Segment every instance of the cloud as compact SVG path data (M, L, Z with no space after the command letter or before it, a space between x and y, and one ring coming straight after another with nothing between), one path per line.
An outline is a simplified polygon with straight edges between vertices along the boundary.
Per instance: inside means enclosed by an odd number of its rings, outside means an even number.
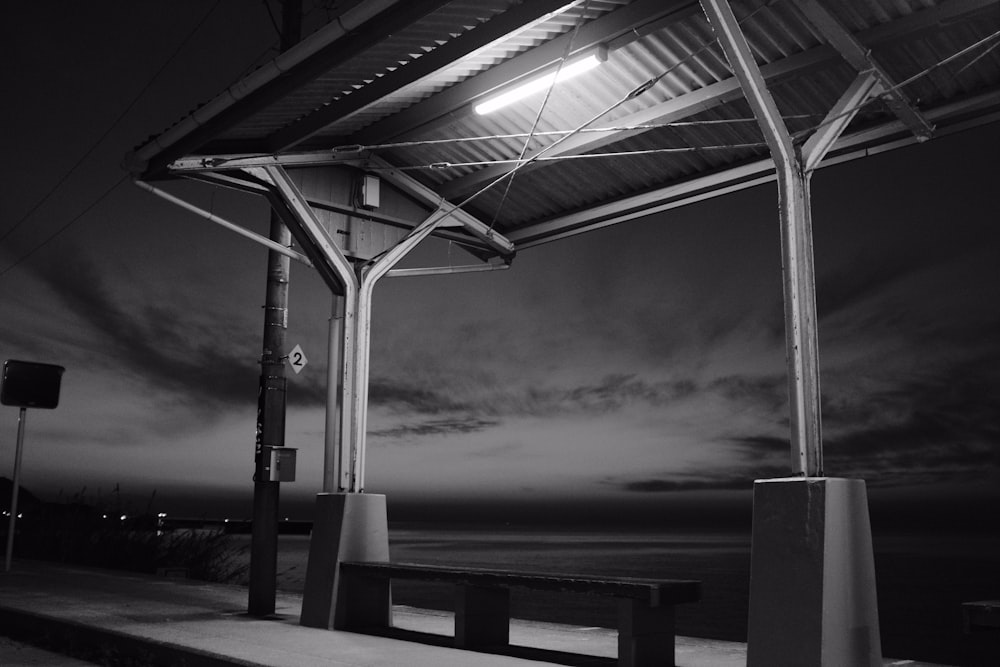
M382 376L371 378L369 382L369 402L371 406L387 407L397 411L424 414L437 414L473 409L472 405L453 397L457 394L449 388L445 391L437 391L415 382ZM289 384L296 403L305 406L325 406L327 401L326 373L314 373L292 379ZM427 381L431 378L423 378L427 384L441 385L436 381Z
M842 377L825 385L828 398L824 402L824 465L827 475L864 477L874 486L894 486L979 479L1000 469L1000 386L995 376L996 359L986 356L973 362L951 365L907 379L892 378L873 386L855 382L845 383ZM787 438L762 434L728 439L728 444L748 463L775 461L779 457L787 458L790 445Z
M657 382L651 383L637 378L633 375L623 375L613 374L605 377L598 383L591 385L585 385L561 392L557 390L550 393L550 405L560 406L571 411L602 412L616 411L630 403L641 403L653 406L658 406L690 396L696 392L695 382L688 380Z
M635 493L666 493L670 492L751 490L755 479L784 477L789 475L787 467L766 465L749 467L732 467L700 473L665 473L661 476L649 477L640 479L622 480L611 479L605 482L623 491Z
M829 375L824 385L824 465L826 475L864 478L872 488L918 487L933 484L961 485L993 479L1000 470L1000 360L994 350L951 360L942 356L904 375L883 367L854 368ZM659 474L609 479L606 483L630 493L657 493L748 488L749 479L789 476L792 472L784 377L727 376L706 384L706 389L724 398L742 415L748 408L763 407L768 411L741 425L754 430L747 434L726 434L726 424L739 429L736 421L720 420L721 427L708 426L701 432L711 446L722 446L728 453L714 457L718 462L696 472L664 471Z
M739 449L744 460L751 461L757 461L774 457L778 454L783 454L787 456L790 451L790 442L788 438L761 435L757 436L748 436L730 440Z
M454 418L431 420L384 429L371 431L370 435L376 438L403 440L434 436L446 436L456 434L466 434L485 430L498 425L500 422L493 420L486 420L473 417Z
M816 289L817 301L817 316L820 321L856 307L864 301L875 298L888 287L912 274L927 270L932 258L928 256L913 257L901 252L887 254L880 253L877 257L859 257L847 265L818 277Z
M385 407L400 413L420 415L461 414L493 421L509 417L551 417L578 414L597 414L617 412L633 405L659 407L691 397L697 390L695 382L688 380L650 382L631 375L608 375L596 382L572 386L539 386L532 382L501 388L485 377L482 382L470 382L467 377L450 385L437 382L439 389L434 391L407 383L394 382L386 377L372 383L370 399L373 406Z
M450 393L434 391L426 388L393 381L389 378L376 378L370 383L369 392L369 401L376 405L388 406L398 410L403 410L417 412L423 414L438 414L444 412L469 409L471 406L465 402L456 400Z
M505 459L516 453L520 456L524 456L525 444L518 442L503 442L492 446L470 452L469 456L474 458Z
M260 352L253 349L250 337L216 324L210 328L198 321L196 308L181 310L156 303L133 309L126 308L125 294L115 292L108 284L99 268L81 252L71 249L39 268L39 275L59 296L71 312L92 331L97 351L78 361L91 367L101 362L118 370L127 370L140 377L151 386L169 391L176 401L193 408L205 410L228 404L252 404L256 400L259 372L257 362Z
M728 400L745 405L761 407L771 412L777 412L785 409L788 401L788 382L786 375L776 375L757 376L749 375L729 375L715 379L708 384L708 390L716 392Z

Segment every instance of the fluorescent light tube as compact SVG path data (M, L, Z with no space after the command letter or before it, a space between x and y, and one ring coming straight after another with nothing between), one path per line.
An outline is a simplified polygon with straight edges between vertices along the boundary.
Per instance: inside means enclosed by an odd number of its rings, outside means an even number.
M600 48L586 56L565 64L561 69L555 70L525 82L507 91L492 97L474 106L474 111L481 115L487 114L509 105L537 92L544 90L554 83L559 83L570 79L594 68L606 60L606 48Z

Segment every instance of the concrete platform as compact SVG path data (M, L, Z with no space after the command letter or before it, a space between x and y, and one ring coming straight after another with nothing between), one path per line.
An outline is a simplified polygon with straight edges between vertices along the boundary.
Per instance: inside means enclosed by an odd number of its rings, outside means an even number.
M92 667L93 663L66 656L50 651L38 648L22 642L17 642L5 637L0 637L0 665L7 667Z
M17 561L10 572L0 574L0 633L17 641L0 642L0 665L76 665L80 663L49 653L54 662L27 661L46 659L24 645L40 643L51 651L67 652L99 663L109 656L130 656L150 665L300 667L453 667L514 667L565 664L569 654L585 654L596 658L576 660L577 664L614 664L616 631L514 620L511 627L511 643L525 648L516 655L490 655L400 639L307 628L298 624L302 596L279 592L275 617L266 620L246 616L247 590L240 587L33 561ZM746 665L746 645L741 643L677 637L677 665L685 667L725 667ZM412 632L449 635L453 623L449 613L397 607L394 615L401 634ZM917 666L927 663L887 660L885 664Z

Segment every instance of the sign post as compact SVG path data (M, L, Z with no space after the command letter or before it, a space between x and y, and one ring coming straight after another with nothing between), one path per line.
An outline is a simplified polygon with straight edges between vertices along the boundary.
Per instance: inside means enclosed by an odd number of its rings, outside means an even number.
M19 414L17 437L10 509L10 515L8 525L8 533L6 542L5 561L5 572L9 572L11 567L16 521L18 514L18 501L23 444L24 429L27 409L21 406Z
M4 362L2 380L0 384L0 404L20 407L9 518L5 557L5 572L10 572L18 508L18 500L26 413L28 407L54 409L58 404L62 375L65 369L61 366L31 362L8 360Z

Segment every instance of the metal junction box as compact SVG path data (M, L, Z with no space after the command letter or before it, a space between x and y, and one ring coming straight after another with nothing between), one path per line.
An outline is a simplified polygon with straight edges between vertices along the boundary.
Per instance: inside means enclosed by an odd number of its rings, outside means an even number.
M257 481L269 481L288 482L295 481L297 449L283 446L262 446L258 463L258 470Z

